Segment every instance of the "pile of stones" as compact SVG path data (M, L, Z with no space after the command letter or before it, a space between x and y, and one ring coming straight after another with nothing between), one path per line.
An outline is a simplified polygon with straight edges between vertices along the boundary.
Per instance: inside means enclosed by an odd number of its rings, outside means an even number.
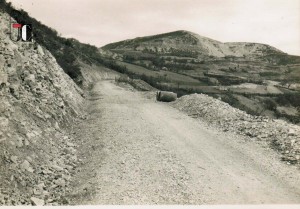
M300 164L300 128L298 125L292 124L282 120L276 120L266 117L249 115L245 112L235 108L224 102L204 94L192 94L180 98L172 104L176 108L184 111L190 115L195 117L200 118L225 132L229 131L246 136L253 140L262 141L267 141L271 147L278 151L282 154L282 160L287 161L288 164Z

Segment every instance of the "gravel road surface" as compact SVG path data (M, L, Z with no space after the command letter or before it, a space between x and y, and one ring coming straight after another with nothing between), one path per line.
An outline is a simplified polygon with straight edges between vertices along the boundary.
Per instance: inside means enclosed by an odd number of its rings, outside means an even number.
M274 151L250 141L246 141L240 136L228 133L218 132L205 123L190 117L164 103L156 102L150 93L142 93L123 86L116 85L113 80L103 80L96 83L90 93L91 102L86 120L79 124L76 133L78 139L81 143L82 168L78 172L74 185L73 204L221 204L300 203L300 171L295 167L285 165Z

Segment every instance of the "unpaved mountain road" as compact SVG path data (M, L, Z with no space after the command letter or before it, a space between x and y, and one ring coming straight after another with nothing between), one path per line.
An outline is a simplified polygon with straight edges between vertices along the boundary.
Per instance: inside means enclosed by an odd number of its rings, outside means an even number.
M294 167L286 165L280 161L276 153L253 142L246 141L237 136L218 132L200 121L192 118L164 103L157 102L146 93L132 91L128 88L117 86L114 81L104 80L96 83L91 91L91 102L87 119L77 126L76 136L81 143L81 155L84 159L74 183L73 197L72 204L225 204L300 203L300 172Z

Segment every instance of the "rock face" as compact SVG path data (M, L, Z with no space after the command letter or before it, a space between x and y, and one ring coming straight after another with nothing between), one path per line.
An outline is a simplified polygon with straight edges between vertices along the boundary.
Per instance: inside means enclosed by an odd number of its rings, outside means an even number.
M180 98L172 104L175 107L186 112L190 115L204 120L226 132L229 131L244 135L254 140L265 141L269 143L271 147L278 151L282 154L282 160L287 161L288 164L300 164L300 127L297 125L291 124L282 120L275 120L259 116L253 116L233 107L226 103L203 94L191 94L193 95L184 96Z
M0 205L58 205L66 201L62 196L68 188L68 180L76 166L76 145L72 143L73 139L65 127L69 129L76 120L81 117L81 108L83 104L82 91L64 72L56 62L53 56L45 49L35 43L12 42L9 37L9 15L0 12L0 127Z

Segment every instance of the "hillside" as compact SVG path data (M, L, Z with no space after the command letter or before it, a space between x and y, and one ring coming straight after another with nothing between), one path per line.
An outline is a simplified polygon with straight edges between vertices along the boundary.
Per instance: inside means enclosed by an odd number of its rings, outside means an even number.
M77 163L76 147L73 143L73 138L69 131L76 120L82 117L83 97L83 92L63 70L58 64L50 52L40 45L36 45L20 42L12 42L6 32L8 28L10 15L0 12L0 118L0 205L53 205L66 204L65 194L68 190L69 182Z
M271 46L255 43L224 43L204 37L188 31L176 31L174 32L151 36L137 38L109 44L99 49L102 56L111 60L114 64L108 63L110 67L134 77L140 78L158 88L177 92L180 96L192 93L204 93L219 98L226 102L251 114L258 115L265 115L274 118L283 117L296 123L300 122L299 112L300 94L300 57L287 54Z
M195 58L208 56L219 57L233 56L237 57L241 57L255 55L284 54L283 52L273 47L264 44L250 43L224 43L205 37L199 35L188 31L174 31L176 32L167 33L163 34L132 39L106 45L102 49L108 49L114 51L137 51L144 52L155 53L163 55L175 55L181 53L188 55Z
M57 31L45 25L39 21L34 18L30 17L26 11L22 10L17 10L9 3L4 0L0 0L0 9L7 13L19 23L28 23L32 24L34 28L33 33L34 37L34 41L47 49L55 58L58 63L62 68L77 84L82 85L82 80L81 67L79 61L89 64L98 63L98 60L101 60L100 56L96 47L91 45L82 43L77 40L73 38L67 38L61 37Z

